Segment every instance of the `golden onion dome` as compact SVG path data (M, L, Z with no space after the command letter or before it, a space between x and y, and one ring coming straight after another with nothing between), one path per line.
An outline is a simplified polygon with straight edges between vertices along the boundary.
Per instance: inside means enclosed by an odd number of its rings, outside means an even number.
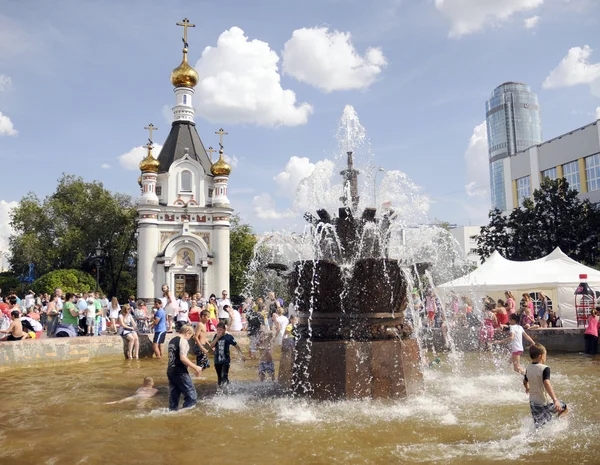
M150 172L154 173L158 173L160 164L158 160L154 158L151 152L151 149L148 150L148 155L140 162L139 167L142 173Z
M192 88L196 86L198 82L199 78L198 74L195 69L188 64L187 57L187 49L183 49L183 59L180 65L172 71L171 76L171 81L174 87L185 87Z
M211 173L215 176L229 176L231 172L231 167L223 158L223 150L219 150L220 156L218 160L211 167Z

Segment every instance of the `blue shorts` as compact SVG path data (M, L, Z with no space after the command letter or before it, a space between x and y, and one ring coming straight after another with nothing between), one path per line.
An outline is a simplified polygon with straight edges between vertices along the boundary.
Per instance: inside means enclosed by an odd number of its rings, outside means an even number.
M274 362L270 362L260 361L259 364L259 375L267 373L272 374L274 375L275 371Z
M166 335L166 331L163 331L159 332L155 332L154 334L153 343L162 344L165 342Z

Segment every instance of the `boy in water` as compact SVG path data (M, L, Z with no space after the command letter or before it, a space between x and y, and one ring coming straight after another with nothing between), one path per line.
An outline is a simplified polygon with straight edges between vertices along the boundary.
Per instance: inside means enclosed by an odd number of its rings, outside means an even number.
M533 344L529 349L530 356L532 363L527 367L523 382L526 391L529 395L530 401L530 407L536 429L552 420L552 415L556 413L560 416L567 413L568 409L566 404L557 398L550 382L550 367L545 365L547 352L545 347L540 344Z
M145 377L142 386L138 388L135 394L120 400L119 401L109 402L106 404L114 404L121 403L134 400L146 399L150 398L154 396L158 393L158 390L154 388L154 382L152 377Z
M195 346L195 354L197 358L196 364L203 369L206 369L210 367L210 363L208 357L210 345L208 344L206 326L210 319L210 312L207 310L202 310L200 313L199 321L194 334Z
M230 346L234 346L240 354L242 361L245 361L245 358L235 339L230 334L226 333L226 327L225 323L221 322L217 325L217 333L210 344L210 348L215 350L214 359L214 363L218 378L218 386L229 384L229 379L228 375L230 366Z
M260 353L259 367L258 372L261 382L265 381L265 375L269 374L273 382L275 379L275 370L272 352L272 345L274 334L271 332L267 331L263 328L260 333L259 338L258 346Z
M500 344L508 341L511 352L511 361L513 364L514 371L524 375L525 371L520 362L520 357L523 353L524 350L523 345L523 336L532 344L536 342L524 331L523 327L519 325L519 316L516 314L510 314L509 321L510 337L497 341L492 341L492 344Z

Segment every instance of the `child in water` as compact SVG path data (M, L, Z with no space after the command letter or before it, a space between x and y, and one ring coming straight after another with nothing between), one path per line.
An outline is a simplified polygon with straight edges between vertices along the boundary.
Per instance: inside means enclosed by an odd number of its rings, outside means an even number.
M273 333L272 333L263 329L259 336L258 346L260 353L259 367L258 372L261 382L265 381L265 375L269 374L273 382L275 379L275 370L272 352Z
M145 377L142 386L138 388L135 394L120 400L119 401L109 402L106 404L114 404L126 402L134 400L146 399L150 398L154 396L158 393L158 390L154 388L154 382L152 377Z
M500 344L508 341L511 352L511 361L513 364L514 371L525 375L525 371L520 363L520 357L523 353L524 350L523 345L523 336L532 344L536 342L524 331L523 327L519 325L519 316L516 314L510 314L509 321L510 337L497 341L492 341L492 343Z
M566 414L568 411L567 405L556 397L550 382L550 367L545 365L547 352L545 347L540 344L533 344L529 349L530 357L532 362L527 368L524 377L523 384L530 399L530 407L536 429L551 421L555 413L559 416Z

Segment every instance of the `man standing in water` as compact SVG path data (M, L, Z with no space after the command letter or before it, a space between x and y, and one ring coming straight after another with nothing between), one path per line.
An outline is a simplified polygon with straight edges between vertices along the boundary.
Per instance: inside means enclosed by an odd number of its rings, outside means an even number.
M154 317L150 324L150 327L154 327L153 351L157 358L162 358L162 345L165 340L167 328L166 323L166 316L165 311L162 307L162 303L161 299L155 299L153 308L156 310Z
M168 350L168 364L167 375L169 382L169 410L173 411L178 410L180 396L184 396L183 408L192 408L197 402L197 393L190 376L188 372L188 367L194 369L199 376L203 369L192 363L189 359L187 355L189 351L189 340L194 334L193 328L189 325L184 325L179 332L179 336L174 337L169 343Z

